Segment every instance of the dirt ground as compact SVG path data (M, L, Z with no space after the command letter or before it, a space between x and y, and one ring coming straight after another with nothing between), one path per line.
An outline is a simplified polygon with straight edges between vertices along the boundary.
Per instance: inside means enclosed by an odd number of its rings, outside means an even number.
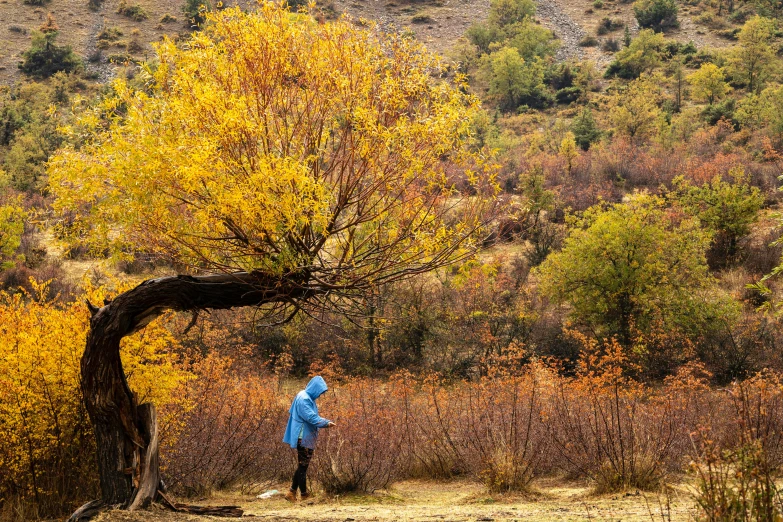
M593 496L585 485L550 481L536 483L537 494L525 496L487 495L481 484L463 481L441 483L416 481L404 481L396 484L388 490L371 495L326 499L318 494L313 501L292 505L279 496L264 500L249 496L221 494L200 503L207 505L240 505L245 511L245 517L268 521L301 521L316 522L381 521L453 522L506 521L660 521L693 520L693 505L686 486L675 487L667 495L632 491L622 494ZM104 522L173 522L218 520L212 517L170 513L156 508L151 511L134 514L116 511L103 514L97 520Z
M116 71L108 61L112 56L126 54L125 46L136 30L141 47L133 56L138 59L153 56L151 42L159 41L164 35L188 34L190 30L182 16L183 0L125 0L128 5L139 4L149 14L146 20L134 21L116 12L122 0L94 0L99 8L91 11L86 0L43 0L46 5L38 7L25 4L24 0L0 0L0 84L13 83L21 78L17 66L23 51L29 48L32 32L46 20L47 13L51 13L60 27L59 43L71 45L77 54L94 58L86 63L88 71L101 81L108 81ZM347 13L356 19L376 20L385 30L410 30L433 51L446 54L460 39L471 24L485 20L489 9L490 0L320 0L325 5L332 2L337 13ZM536 0L540 22L553 31L562 40L558 60L589 59L604 67L612 60L612 54L597 47L579 47L578 42L584 35L594 35L599 21L605 17L611 17L627 23L635 35L638 30L630 1L606 0L603 9L591 8L589 0ZM665 35L682 42L693 41L700 47L724 47L731 44L705 28L696 26L692 18L701 11L694 7L683 5L680 14L681 27ZM107 27L120 30L123 36L108 49L98 52L96 36ZM256 0L223 0L225 5L253 6ZM609 38L622 39L622 31L618 30L599 38L601 42ZM164 15L173 16L177 21L167 23L162 21Z

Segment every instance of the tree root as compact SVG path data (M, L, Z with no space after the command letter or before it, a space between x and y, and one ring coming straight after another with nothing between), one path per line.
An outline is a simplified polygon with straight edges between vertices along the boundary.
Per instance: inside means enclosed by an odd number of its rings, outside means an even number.
M231 518L239 518L243 516L243 510L238 506L199 506L177 503L172 500L162 491L158 489L155 503L168 509L175 512ZM82 506L74 512L68 520L68 522L76 522L87 521L92 519L102 512L113 509L122 509L119 505L105 505L102 500L94 500Z

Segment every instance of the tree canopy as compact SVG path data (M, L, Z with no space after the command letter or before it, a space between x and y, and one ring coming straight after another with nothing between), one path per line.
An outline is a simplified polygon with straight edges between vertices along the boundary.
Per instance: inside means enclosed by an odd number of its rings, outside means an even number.
M437 59L406 38L379 36L376 31L359 29L347 21L325 24L267 3L251 14L230 8L210 15L211 21L183 48L168 39L157 47L158 65L143 67L145 87L135 89L121 79L115 82L112 95L69 130L85 142L62 150L50 162L51 187L59 210L78 209L76 230L90 230L85 239L98 250L124 254L140 251L156 253L196 271L226 272L247 271L301 280L326 292L349 292L428 270L455 260L474 247L495 191L493 167L482 155L468 150L470 123L479 110L477 99L461 90L461 79L449 80Z
M696 219L666 208L661 198L644 194L636 194L626 203L592 207L575 223L560 252L550 255L539 268L542 292L558 301L568 301L573 308L573 317L581 323L595 329L598 334L610 337L616 335L623 344L631 343L635 332L643 332L653 321L661 320L669 327L692 329L704 324L705 319L716 313L719 301L710 296L711 280L704 254L710 240L710 234L702 229Z
M731 180L727 181L718 176L700 186L695 186L683 177L679 176L673 180L673 189L669 196L685 210L698 218L703 225L715 235L715 239L725 241L726 245L720 257L729 262L733 261L737 254L739 240L750 233L752 224L756 222L760 210L764 202L764 197L759 189L750 185L750 176L745 173L743 167L734 167L729 173Z
M723 69L711 63L705 63L695 72L688 76L687 80L693 87L692 95L694 99L707 102L710 106L717 100L722 98L731 91L731 87L726 83Z
M747 21L738 35L739 45L733 48L729 54L727 67L732 76L738 80L745 83L749 92L759 92L770 75L774 66L775 52L772 43L774 36L774 22L767 18L756 16Z

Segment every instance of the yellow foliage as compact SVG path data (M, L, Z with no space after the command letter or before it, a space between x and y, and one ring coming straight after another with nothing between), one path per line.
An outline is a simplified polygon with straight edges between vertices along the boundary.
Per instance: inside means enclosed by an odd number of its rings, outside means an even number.
M695 72L688 76L687 80L693 87L692 94L695 100L705 101L712 105L714 101L718 100L731 91L731 87L726 83L724 69L711 63L705 63Z
M467 198L458 206L454 165L472 191L494 190L494 181L479 155L468 152L471 124L478 110L478 102L452 82L432 79L443 71L437 59L405 38L379 39L377 32L360 29L348 21L319 24L306 14L292 14L276 4L262 3L252 15L235 8L210 14L211 22L183 48L168 40L157 46L159 65L143 70L149 89L136 91L120 79L102 105L86 113L72 133L82 132L86 145L63 150L50 161L51 186L59 209L80 209L100 249L109 246L116 252L151 250L190 266L281 274L312 265L337 265L365 275L382 264L382 270L426 260L469 243L481 218L470 210L480 198ZM453 220L455 208L462 219Z
M24 230L24 224L27 214L20 205L21 200L4 205L0 205L0 270L13 265L12 257L21 244L21 236ZM2 175L2 171L0 171L0 176Z
M573 132L568 132L561 142L558 152L561 157L566 161L567 172L570 177L573 164L573 162L579 155Z
M60 305L45 299L46 284L32 283L37 295L29 295L0 293L0 441L0 500L10 494L31 498L45 512L47 499L60 510L64 508L56 498L88 497L90 483L84 477L96 475L89 468L92 464L93 443L86 412L81 401L80 378L80 358L85 346L89 315L81 301ZM171 402L174 389L190 375L179 368L173 350L178 345L172 335L162 326L156 323L147 327L142 334L125 338L122 349L122 359L131 388L138 393L139 402L151 401L161 405ZM92 299L105 293L105 289L90 289Z
M631 82L625 91L616 96L611 106L609 116L618 133L626 136L633 140L637 140L645 137L653 131L656 122L661 112L658 106L660 95L660 89L656 83L655 78L644 75L638 79Z

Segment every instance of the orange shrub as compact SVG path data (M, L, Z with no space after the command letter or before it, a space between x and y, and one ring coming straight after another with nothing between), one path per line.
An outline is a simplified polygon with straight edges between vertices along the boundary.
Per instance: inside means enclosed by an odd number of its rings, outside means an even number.
M203 357L197 357L190 368L195 377L177 390L177 400L165 410L172 421L162 429L164 445L161 451L163 472L171 489L185 495L199 495L231 487L251 492L264 487L284 474L289 464L289 456L281 442L283 428L287 418L287 408L278 395L278 382L276 376L256 375L240 370L231 358L210 353Z
M542 364L514 342L493 344L500 336L497 329L474 341L486 348L472 379L447 381L437 375L418 377L404 371L384 380L346 376L337 359L311 368L326 376L332 390L318 402L324 416L337 422L338 427L321 432L311 474L329 494L377 490L402 477L440 478L463 474L482 481L493 491L525 490L534 477L560 470L592 480L600 491L655 486L670 472L684 469L684 456L700 450L690 439L693 432L715 442L716 451L760 447L770 468L783 466L783 375L768 370L722 391L709 387L710 375L697 363L686 363L657 387L646 386L634 378L644 374L635 363L652 366L646 351L674 342L663 331L642 340L631 356L615 343L601 344L573 334L583 350L574 375L569 376L555 363ZM185 318L175 316L173 322L156 322L123 343L123 363L139 402L153 401L161 407L163 477L174 491L196 495L222 488L238 488L247 493L291 477L294 453L281 442L293 391L281 382L292 363L290 355L278 359L274 373L251 361L249 346L217 325L203 325L188 351L170 333L182 330ZM79 360L86 336L88 315L79 303L57 304L39 296L0 294L0 441L0 500L5 518L27 519L62 514L95 495L92 434L79 395ZM470 294L475 309L488 309L488 294ZM89 289L93 303L102 301L105 289ZM466 288L480 279L477 272L466 278ZM506 324L490 314L489 323ZM189 363L181 362L179 353L186 353Z
M466 421L462 427L462 442L466 454L464 458L469 470L483 479L489 490L498 492L526 490L534 477L551 470L551 459L547 459L549 448L548 437L540 415L543 406L542 383L550 378L550 372L534 362L518 374L503 371L482 379L478 382L466 384L465 402Z
M574 476L587 478L594 482L599 491L616 491L628 488L648 489L659 485L667 469L681 467L680 456L676 451L678 437L687 437L688 427L685 423L685 409L677 396L667 393L656 393L627 376L628 359L620 345L614 342L603 348L602 353L584 353L579 362L577 376L570 378L553 375L550 380L544 422L553 445L561 460L561 466Z
M740 447L757 441L765 453L765 457L773 468L779 468L783 463L783 375L777 372L765 370L742 382L733 382L727 390L730 401L723 401L725 416L736 420L728 425L721 443L721 447Z
M354 378L338 384L331 381L329 392L319 400L319 408L324 416L335 422L338 426L321 431L313 461L314 475L328 494L338 494L357 491L369 492L386 487L391 481L399 476L400 453L404 435L397 402L390 390L394 383L384 383L363 378Z
M439 478L467 474L486 483L489 489L495 491L524 490L535 476L551 470L545 431L540 418L542 380L548 375L539 364L523 366L509 357L489 367L488 374L473 382L459 382L447 385L433 375L421 382L415 381L410 374L399 374L393 378L393 388L398 398L399 429L403 432L401 473L410 477Z
M728 179L727 177L731 169L744 163L737 153L727 153L719 152L713 157L695 157L691 158L685 172L685 176L701 184L709 182L717 176Z

